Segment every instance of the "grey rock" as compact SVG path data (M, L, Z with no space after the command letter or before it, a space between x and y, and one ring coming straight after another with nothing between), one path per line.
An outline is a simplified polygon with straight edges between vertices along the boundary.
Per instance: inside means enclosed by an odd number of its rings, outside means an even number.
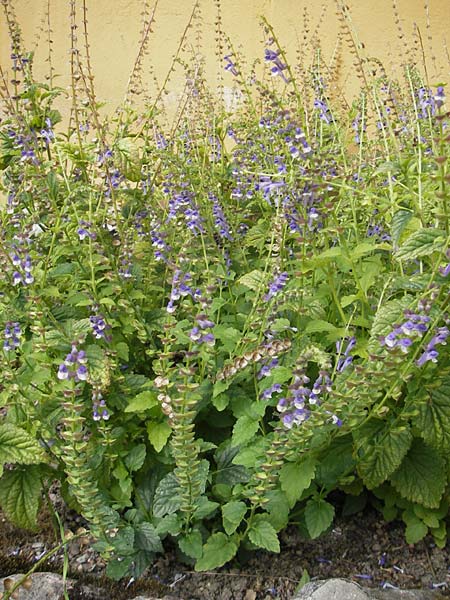
M375 589L370 591L370 598L376 600L438 600L444 597L438 592L427 590L379 590Z
M438 600L443 597L437 592L429 590L411 590L381 589L363 588L356 583L340 579L332 579L328 580L321 580L308 583L296 594L292 600Z
M62 596L64 589L64 584L63 577L57 574L44 572L30 574L31 586L27 589L22 587L18 589L19 593L18 600L59 600ZM0 578L0 593L4 591L4 581L8 579L12 580L16 582L22 578L24 574L16 574L8 577ZM101 589L91 589L91 586L86 586L86 591L98 593L98 598L104 600L105 596ZM160 598L139 595L131 600L165 600ZM70 598L70 591L74 581L68 578L65 583ZM169 600L169 597L165 597Z
M64 588L63 578L59 575L47 572L30 574L31 586L29 589L19 588L19 600L58 600L63 592ZM14 583L22 578L24 574L16 574L4 578L0 578L0 591L4 592L4 584L5 580L9 579L14 581Z
M354 583L339 579L333 579L329 580L323 580L307 583L292 600L368 600L370 598L360 586Z

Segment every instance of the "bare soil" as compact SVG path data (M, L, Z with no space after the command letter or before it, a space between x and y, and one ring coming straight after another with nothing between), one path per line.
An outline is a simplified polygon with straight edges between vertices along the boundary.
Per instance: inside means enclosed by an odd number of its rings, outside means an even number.
M409 546L404 539L404 527L400 522L386 523L374 509L368 508L363 512L348 518L338 517L330 531L317 540L304 540L297 527L291 527L281 534L281 553L277 555L264 552L241 553L233 563L217 571L209 573L195 573L192 567L180 561L175 549L171 548L148 569L141 581L131 584L127 581L115 583L104 578L104 562L90 547L90 538L72 544L69 550L70 575L76 579L76 584L69 593L71 600L127 599L142 594L168 599L199 600L283 600L291 598L305 572L312 579L343 577L357 582L367 587L430 588L438 589L444 597L450 597L450 584L449 543L445 549L437 548L430 537L414 546ZM43 553L56 545L56 537L48 517L43 513L39 533L32 533L12 527L0 514L0 577L28 570ZM38 569L61 572L63 556L62 551ZM65 518L66 526L75 532L82 523L81 518L68 513Z

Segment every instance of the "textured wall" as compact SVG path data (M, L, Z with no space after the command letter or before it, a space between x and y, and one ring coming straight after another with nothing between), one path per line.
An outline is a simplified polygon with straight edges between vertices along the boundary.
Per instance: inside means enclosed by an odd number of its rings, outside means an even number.
M263 36L258 23L260 14L264 14L273 25L289 56L293 58L304 34L303 7L308 5L310 38L319 21L323 9L323 17L318 33L323 49L324 60L329 61L336 48L338 25L334 0L317 1L313 0L222 0L223 25L236 48L241 48L249 60L264 55L261 43ZM87 0L92 58L96 87L99 99L115 106L122 99L138 46L142 0ZM14 7L28 46L36 49L35 70L43 78L48 71L46 33L39 32L49 2L53 36L54 66L61 77L56 81L65 88L68 84L69 38L69 0L9 0ZM444 48L444 40L447 35L449 45L450 0L429 0L429 15L430 29L426 27L427 18L423 0L397 0L402 25L410 45L415 22L421 31L425 52L429 55L428 72L431 83L449 79L449 64ZM368 55L382 59L389 71L398 69L404 53L396 32L392 0L348 0L354 25ZM148 67L151 62L160 83L164 78L193 6L193 0L159 0L148 56L145 62L150 94L154 94ZM214 52L215 0L201 0L203 22L202 51L207 55L207 71L210 84L215 85L218 67ZM339 80L350 97L355 89L355 77L347 47L342 48L343 62ZM4 17L0 14L0 42L1 62L4 67L9 65L9 44ZM182 86L181 77L174 76L172 90L179 91ZM196 31L192 31L187 46L194 50ZM230 74L224 73L225 84L232 85ZM309 50L303 49L304 60L309 61ZM433 53L436 57L435 61L430 60ZM432 32L432 40L427 39Z

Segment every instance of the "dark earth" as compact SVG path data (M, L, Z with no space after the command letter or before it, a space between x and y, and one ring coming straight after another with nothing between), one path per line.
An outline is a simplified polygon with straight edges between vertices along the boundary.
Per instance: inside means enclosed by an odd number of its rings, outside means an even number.
M444 597L450 597L449 542L444 550L437 548L430 536L413 547L405 543L403 523L397 522L385 523L376 510L370 507L362 512L347 518L337 517L331 530L318 539L313 541L302 538L297 527L288 527L281 535L281 553L277 555L261 551L239 556L233 563L215 572L207 573L195 573L192 568L179 560L174 547L152 565L139 582L112 582L104 577L104 562L90 547L91 541L88 536L69 545L69 573L76 581L69 594L71 600L127 599L142 594L166 599L201 600L289 600L306 578L317 579L344 577L367 587L437 589ZM42 512L39 533L31 533L11 526L0 512L0 576L27 571L46 552L58 544L49 516ZM61 552L39 567L39 571L53 571L62 573L63 553ZM76 532L83 523L80 517L67 510L63 516L65 529Z

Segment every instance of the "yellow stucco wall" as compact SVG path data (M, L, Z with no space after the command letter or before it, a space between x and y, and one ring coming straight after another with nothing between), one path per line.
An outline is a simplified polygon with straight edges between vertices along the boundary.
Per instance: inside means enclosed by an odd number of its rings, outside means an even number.
M318 35L322 45L325 61L329 61L335 49L339 28L335 0L221 0L223 27L236 47L250 60L263 55L262 31L259 25L259 15L264 14L274 27L290 58L295 59L295 53L305 36L305 27L310 30L306 37L310 39L319 22ZM112 108L122 101L138 45L143 0L87 0L91 52L98 98ZM69 0L10 0L22 27L26 46L35 49L35 72L42 78L48 71L46 32L40 31L49 1L52 30L54 66L59 76L57 84L67 88L69 81ZM414 23L419 28L428 60L428 70L431 83L449 80L450 65L444 48L446 36L450 47L450 0L429 0L429 28L423 0L396 0L407 42L412 46ZM354 25L367 54L382 59L389 73L396 70L404 59L404 50L397 34L392 0L348 0ZM149 73L152 63L158 82L163 81L194 4L194 0L159 0L147 57L143 66L150 94L155 94L155 86ZM216 0L200 0L202 19L201 51L206 55L206 65L209 82L214 86L218 69L223 69L223 64L217 65L214 49L214 22L216 18ZM344 44L342 48L343 64L339 79L350 96L355 88L355 76L348 49ZM4 68L9 65L9 45L4 16L0 14L0 51L1 63ZM171 85L174 95L168 99L173 101L182 86L181 75L175 75ZM194 27L185 46L195 52L196 35ZM224 73L225 85L232 86L231 75ZM305 6L309 16L309 27L304 20ZM305 61L309 53L307 48L303 50ZM81 0L75 0L80 13ZM80 42L82 36L79 28L78 33Z

